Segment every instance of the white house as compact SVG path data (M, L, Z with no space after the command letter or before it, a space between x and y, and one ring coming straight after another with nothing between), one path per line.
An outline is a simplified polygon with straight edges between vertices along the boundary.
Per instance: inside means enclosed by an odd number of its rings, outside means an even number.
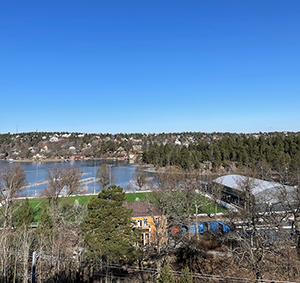
M48 140L51 142L58 142L59 141L58 137L54 136L53 136Z

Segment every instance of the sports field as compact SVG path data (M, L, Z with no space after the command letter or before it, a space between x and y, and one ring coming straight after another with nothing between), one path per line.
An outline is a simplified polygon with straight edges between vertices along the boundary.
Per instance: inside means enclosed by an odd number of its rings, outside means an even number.
M41 209L43 205L43 203L47 205L48 207L48 203L47 199L41 198L33 198L28 200L33 209L34 217L34 222L38 222L39 216L39 212ZM68 202L69 204L73 204L77 199L80 205L87 205L88 201L93 197L96 197L96 195L84 195L82 196L75 196L69 197ZM141 201L145 200L146 198L146 193L129 193L125 195L128 202L132 202L136 200L137 198ZM67 201L65 197L60 197L58 201L59 201L59 204L62 204ZM16 202L21 203L21 199Z
M44 202L47 206L49 204L48 203L47 199L41 198L32 198L34 199L29 199L29 202L32 207L34 215L34 222L38 222L39 218L39 214ZM136 192L138 193L126 193L126 199L128 202L132 202L136 200L137 199L139 199L139 201L143 201L148 198L150 193ZM94 195L85 195L81 196L74 196L69 198L67 202L72 205L77 199L80 205L87 205L88 201L93 197L97 197ZM213 204L209 204L204 207L200 213L209 213L209 206L210 208L210 213L214 215L214 206ZM227 213L227 209L224 208L219 206L217 208L217 212ZM60 197L59 200L59 204L62 204L67 201L65 197ZM18 203L22 202L18 199ZM205 201L203 196L203 202Z

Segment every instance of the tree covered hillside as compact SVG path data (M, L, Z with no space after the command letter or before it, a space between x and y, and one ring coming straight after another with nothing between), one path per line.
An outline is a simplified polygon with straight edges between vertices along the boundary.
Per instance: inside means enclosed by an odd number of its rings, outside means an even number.
M282 166L293 166L294 163L300 161L300 135L286 136L279 134L275 136L268 136L260 135L259 137L243 135L222 137L211 141L203 140L185 145L181 146L177 144L173 145L167 144L160 144L156 143L152 144L149 150L145 150L143 154L143 162L158 166L175 165L185 169L200 169L200 163L207 161L212 163L213 168L217 168L223 166L228 172L233 163L237 166L242 166L249 165L254 168L259 163L265 163L277 171Z

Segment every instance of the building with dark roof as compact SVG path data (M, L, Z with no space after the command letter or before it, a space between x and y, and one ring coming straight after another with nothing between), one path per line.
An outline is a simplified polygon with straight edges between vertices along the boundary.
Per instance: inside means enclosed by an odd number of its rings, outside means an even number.
M143 245L154 243L156 238L156 233L157 231L161 232L166 226L166 218L161 216L161 210L157 206L152 204L147 200L142 202L136 201L129 203L125 200L124 206L129 209L133 209L133 214L132 221L135 223L134 226L142 231L142 237Z

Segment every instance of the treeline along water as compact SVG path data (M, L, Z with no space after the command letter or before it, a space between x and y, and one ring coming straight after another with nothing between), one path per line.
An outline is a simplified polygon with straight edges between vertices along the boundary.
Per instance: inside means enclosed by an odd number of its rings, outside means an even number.
M128 188L133 189L133 188L129 181L132 179L132 174L136 168L135 164L130 164L126 161L98 160L89 160L85 161L80 161L58 162L23 162L22 164L27 175L27 179L28 185L21 194L27 196L39 196L41 192L47 185L45 181L47 178L47 170L51 170L54 165L58 165L60 167L66 167L75 165L78 168L83 172L82 179L94 178L98 168L104 163L108 165L112 165L111 170L112 174L116 176L116 184L124 188ZM99 192L101 189L97 182L89 182L83 184L83 190L88 193ZM0 167L9 164L8 162L1 162Z
M273 136L267 136L267 133L253 136L230 134L230 136L216 137L210 141L206 140L199 140L186 146L180 146L176 144L153 143L148 146L148 150L144 150L142 159L145 164L152 164L158 167L171 165L175 165L187 170L201 168L200 164L207 161L211 162L214 168L222 166L229 171L232 163L240 167L247 166L251 166L253 170L260 161L266 163L274 170L280 170L282 166L295 167L297 168L300 161L300 135L296 133L289 136L285 136L281 134L277 134Z

